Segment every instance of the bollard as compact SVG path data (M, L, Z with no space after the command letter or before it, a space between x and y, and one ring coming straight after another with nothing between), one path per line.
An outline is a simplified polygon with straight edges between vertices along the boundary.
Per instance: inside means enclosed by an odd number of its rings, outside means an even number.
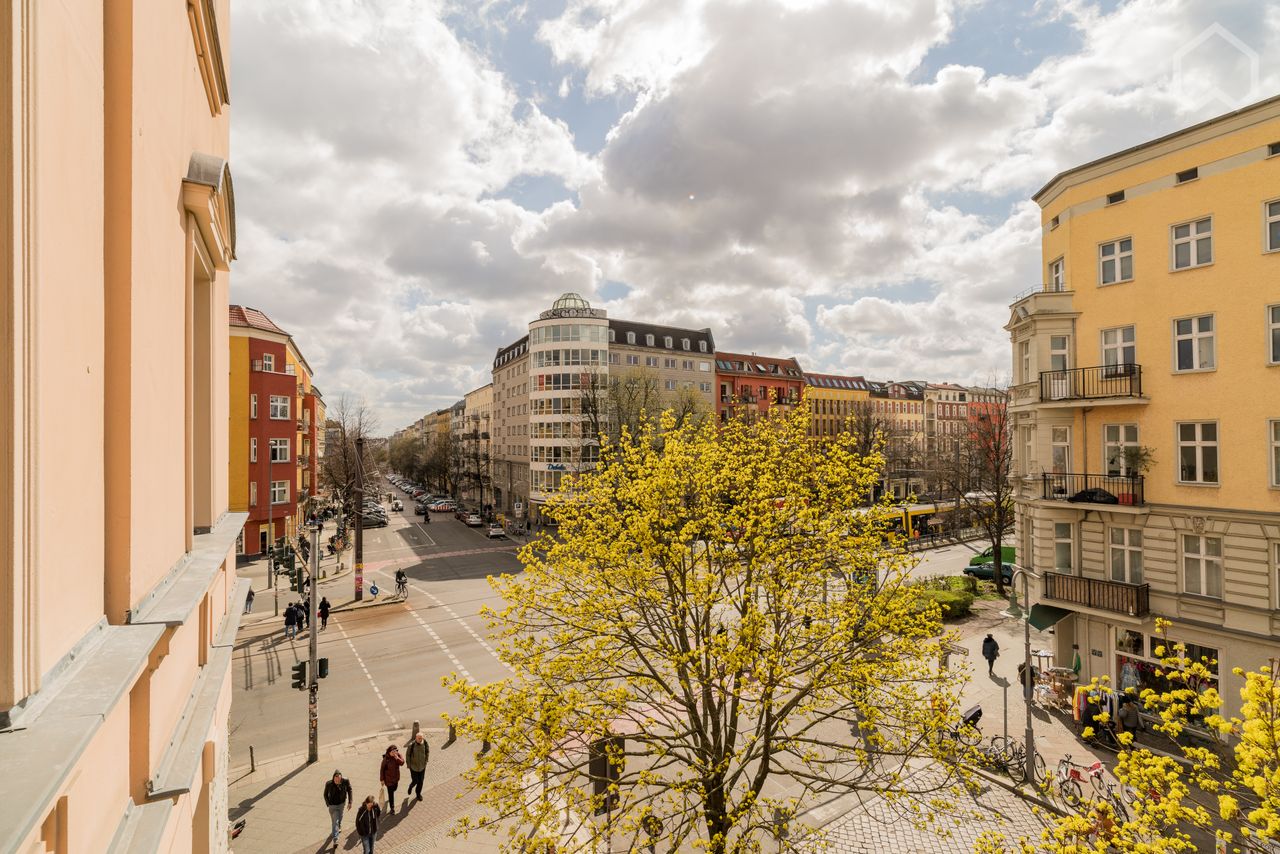
M256 771L256 765L254 752L254 748L251 744L249 748L250 759L251 773Z

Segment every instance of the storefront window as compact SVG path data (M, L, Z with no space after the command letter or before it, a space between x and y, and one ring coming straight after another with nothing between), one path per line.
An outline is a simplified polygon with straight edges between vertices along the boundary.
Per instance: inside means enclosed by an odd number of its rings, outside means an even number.
M1164 674L1168 669L1162 663L1162 658L1178 654L1174 647L1180 642L1175 639L1166 640L1158 635L1147 635L1131 630L1117 630L1116 649L1120 653L1116 655L1115 685L1118 690L1140 696L1146 689L1160 694L1187 686L1201 693L1209 688L1218 689L1218 678L1189 679L1186 683L1172 683ZM1187 643L1183 655L1195 663L1205 661L1212 674L1218 674L1217 649ZM1203 716L1193 715L1189 721L1194 725L1203 724ZM1162 649L1164 656L1156 655L1158 649Z
M1118 630L1117 635L1116 650L1140 656L1144 654L1144 635L1140 632L1129 630Z

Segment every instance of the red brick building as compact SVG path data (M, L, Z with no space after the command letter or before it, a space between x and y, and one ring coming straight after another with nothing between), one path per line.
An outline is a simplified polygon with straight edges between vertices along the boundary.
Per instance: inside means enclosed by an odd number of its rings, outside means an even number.
M783 358L721 352L716 352L717 413L722 421L738 415L755 417L767 410L770 405L794 406L799 404L805 385L804 373L795 357Z

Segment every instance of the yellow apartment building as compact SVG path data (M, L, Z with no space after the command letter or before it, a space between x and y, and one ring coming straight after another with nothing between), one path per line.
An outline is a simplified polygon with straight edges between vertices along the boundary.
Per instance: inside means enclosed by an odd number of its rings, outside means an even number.
M805 372L805 397L811 412L809 435L813 437L834 436L846 429L849 418L854 414L856 402L870 400L870 388L864 377Z
M1256 668L1280 653L1280 355L1280 98L1274 98L1059 174L1034 196L1042 210L1044 284L1013 302L1009 321L1015 382L1010 399L1017 478L1017 543L1019 563L1039 573L1040 623L1057 621L1057 662L1071 665L1077 646L1085 678L1108 675L1122 688L1158 687L1152 636L1156 616L1174 621L1173 640L1189 644L1193 655L1216 658L1219 686L1231 712L1238 712L1240 680L1230 674L1233 667Z
M228 36L231 32L228 1L61 0L0 4L0 54L8 65L0 89L0 367L0 719L0 851L27 854L99 852L211 852L227 850L227 719L231 701L230 660L248 585L236 577L233 549L245 515L228 511L228 283L235 252L235 206L229 158Z

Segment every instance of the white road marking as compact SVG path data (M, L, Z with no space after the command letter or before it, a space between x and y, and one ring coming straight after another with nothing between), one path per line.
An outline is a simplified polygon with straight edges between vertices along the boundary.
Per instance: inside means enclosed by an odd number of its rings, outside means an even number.
M434 595L415 584L411 582L408 586L432 600L436 605L442 608L449 614L451 619L458 622L471 636L479 644L497 661L510 672L515 673L514 669L504 661L500 657L489 643L477 633L448 605ZM404 604L407 611L413 615L420 625L430 633L441 649L460 670L468 680L474 683L474 679L458 661L446 644L442 641L436 633L406 601ZM394 578L393 572L380 568L377 572Z
M334 622L356 659L360 667L370 684L374 692L389 718L392 725L397 727L398 723L360 655L340 623L335 618Z
M427 539L428 543L426 544L433 546L437 545L436 541L426 532L426 527L421 523L415 520L414 525L421 530L423 534Z

